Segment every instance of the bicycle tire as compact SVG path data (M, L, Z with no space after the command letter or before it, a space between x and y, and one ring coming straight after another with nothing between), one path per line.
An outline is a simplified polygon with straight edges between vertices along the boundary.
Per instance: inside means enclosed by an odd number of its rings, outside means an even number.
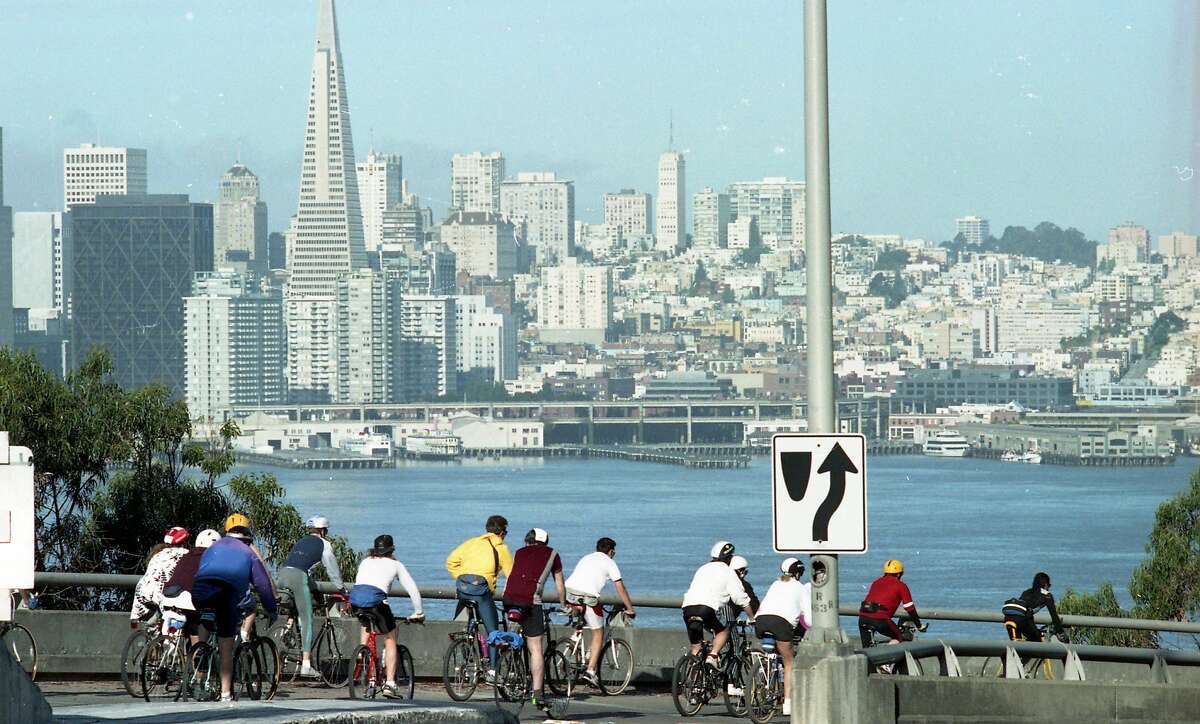
M235 689L240 687L247 699L256 701L262 698L262 681L260 677L259 661L254 647L248 643L238 643L234 651L234 666L233 685Z
M750 689L747 704L747 716L755 724L766 724L776 715L776 700L782 698L782 694L772 690L769 672L773 662L755 662L750 682Z
M349 697L353 699L374 699L380 685L377 669L376 655L367 645L358 645L352 654L349 679L347 684Z
M700 658L689 653L684 655L678 660L672 673L672 679L671 692L674 705L677 711L681 716L688 717L695 716L706 702L706 697L696 695L704 689L704 673L702 668L705 664Z
M199 702L213 701L219 698L220 692L219 661L219 651L207 643L202 641L193 647L183 658L185 675L177 695Z
M397 643L396 679L397 691L403 700L413 700L415 693L415 664L410 651L407 646Z
M291 684L295 682L302 666L302 634L299 628L298 620L281 617L268 631L267 636L274 641L279 658L279 681Z
M722 668L723 675L720 682L724 705L728 713L734 717L741 718L745 716L747 711L747 696L749 685L747 674L750 670L750 664L747 658L742 656L729 656ZM740 693L730 693L730 686L736 687Z
M631 645L623 639L617 638L612 638L605 643L602 651L597 674L599 679L601 691L606 695L612 696L622 694L630 684L636 665L635 659Z
M478 686L482 657L474 640L469 638L459 638L451 642L445 653L443 663L443 684L448 695L452 700L461 702L470 699Z
M579 652L583 648L576 649L571 639L562 639L556 642L553 649L548 649L546 657L547 663L547 675L546 682L553 694L560 696L567 695L569 686L573 691L574 685L579 675L584 669L584 664L580 662L584 656ZM550 665L558 666L560 670L552 671ZM561 658L555 656L552 661L552 654L560 654Z
M350 660L344 657L341 653L335 630L332 624L323 625L314 643L312 655L313 663L325 684L332 688L342 688L347 686L351 675L351 669Z
M518 718L526 700L530 697L531 684L529 678L529 673L524 663L524 658L520 650L506 649L500 652L497 662L493 695L497 708Z
M565 712L570 700L573 695L576 681L570 670L570 664L565 653L561 649L557 648L547 652L545 659L545 683L555 697L548 702L554 711L550 712L554 718L560 718ZM557 713L557 699L562 699L561 713Z
M19 623L10 623L0 637L5 647L29 677L31 681L35 681L37 674L37 649L36 642L28 629Z
M164 641L161 636L156 636L149 643L146 648L139 667L139 687L143 699L147 702L151 701L150 695L157 679L157 672L163 652L162 650Z
M281 671L281 662L275 642L268 637L256 637L252 643L255 647L260 660L261 669L264 676L265 689L264 700L273 700L279 688Z
M141 663L151 639L150 633L139 629L128 637L123 647L121 657L121 681L127 693L134 698L143 698L140 677Z

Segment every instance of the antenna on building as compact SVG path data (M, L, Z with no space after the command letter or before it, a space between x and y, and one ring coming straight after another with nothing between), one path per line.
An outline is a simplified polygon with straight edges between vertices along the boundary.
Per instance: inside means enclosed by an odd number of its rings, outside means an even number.
M374 139L374 131L373 126L369 128L369 136L370 140L369 155L373 156L375 152Z
M669 137L668 150L672 152L674 148L673 137L673 109L669 109Z

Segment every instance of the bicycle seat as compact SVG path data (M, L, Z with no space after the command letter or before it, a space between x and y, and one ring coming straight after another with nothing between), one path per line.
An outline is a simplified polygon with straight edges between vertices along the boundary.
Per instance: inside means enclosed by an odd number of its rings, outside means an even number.
M352 612L361 624L376 633L383 633L387 628L386 623L380 613L373 608L367 609L356 607L352 607Z

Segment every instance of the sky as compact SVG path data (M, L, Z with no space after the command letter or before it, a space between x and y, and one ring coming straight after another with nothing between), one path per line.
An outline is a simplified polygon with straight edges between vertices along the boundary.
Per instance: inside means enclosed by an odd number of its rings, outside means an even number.
M953 237L955 217L976 213L991 219L993 231L1050 220L1103 241L1107 228L1127 220L1147 225L1152 234L1200 230L1195 79L1198 0L979 1L829 2L830 103L833 231L896 234L939 241ZM804 177L802 1L620 0L589 2L339 0L337 10L356 152L361 160L370 148L403 155L409 185L439 216L445 213L452 153L500 150L510 173L549 169L575 181L578 218L599 222L601 193L629 187L654 192L657 156L667 148L672 117L675 147L686 154L688 192L766 176ZM214 200L218 178L238 157L260 177L273 231L284 228L296 205L316 16L316 0L104 0L0 0L0 127L4 128L5 202L19 212L61 208L62 148L84 142L147 148L151 193L187 193L197 201Z

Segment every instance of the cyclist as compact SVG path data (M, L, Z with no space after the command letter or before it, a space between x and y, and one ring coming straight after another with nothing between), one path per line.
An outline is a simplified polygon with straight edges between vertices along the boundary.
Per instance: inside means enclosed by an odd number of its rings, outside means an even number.
M557 551L548 545L549 537L547 531L533 527L524 538L525 545L515 553L511 570L507 576L502 598L505 609L518 609L522 618L522 630L529 652L530 671L533 687L532 702L535 707L545 709L544 684L546 630L542 599L542 591L547 579L553 577L561 607L566 608L566 598L561 559Z
M456 618L461 611L465 602L470 601L477 604L481 621L489 635L498 628L498 618L493 598L498 576L502 572L507 576L512 569L513 561L512 554L504 542L507 532L507 520L503 516L493 515L486 520L484 535L468 538L450 553L445 562L446 569L455 580L457 598L459 602L455 614ZM494 680L497 653L494 647L489 647L489 670L487 676L489 681Z
M1032 586L1024 591L1019 597L1008 599L1003 606L1004 624L1011 641L1020 638L1033 642L1042 642L1042 636L1034 621L1035 614L1043 608L1047 608L1052 620L1052 631L1062 638L1065 634L1062 622L1057 611L1055 600L1050 591L1051 583L1049 575L1044 572L1038 572L1033 579Z
M705 628L713 634L712 647L709 652L707 662L716 669L718 661L718 654L728 640L727 626L717 617L717 611L728 601L745 610L753 623L754 617L750 607L750 600L740 579L729 566L734 552L734 545L727 541L717 541L710 550L711 560L696 571L682 602L682 614L686 626L693 656L699 654Z
M163 590L162 607L178 611L184 615L186 621L184 629L194 645L208 634L201 625L191 597L191 591L202 556L212 544L222 537L216 530L206 529L197 534L194 547L180 559Z
M756 615L760 604L760 601L748 579L748 563L747 559L739 555L734 555L730 562L730 567L737 575L741 581L743 588L750 600L750 607L752 615ZM727 605L728 612L733 616L732 607Z
M367 557L359 564L354 585L350 592L350 603L355 614L371 613L381 630L385 644L385 663L386 681L383 688L384 696L394 698L400 696L396 682L397 654L397 634L395 618L388 602L388 593L393 581L398 581L405 590L413 606L413 612L408 621L424 621L422 599L419 589L404 565L393 556L395 548L392 535L382 534L376 537ZM367 646L369 635L368 627L363 624L360 641Z
M210 609L215 611L221 666L221 701L232 701L233 650L241 613L240 604L253 584L273 624L276 617L276 600L269 575L261 559L244 539L250 538L249 521L243 514L233 514L227 521L228 535L212 544L202 556L192 587L192 601L198 610Z
M783 715L790 715L791 677L793 662L793 640L802 638L811 621L811 584L801 581L805 568L804 562L790 556L780 564L782 574L778 580L772 583L757 611L755 632L760 640L769 637L774 638L784 669L784 688Z
M584 624L592 632L589 659L584 677L592 686L598 686L599 679L597 673L603 645L604 613L599 601L600 593L608 581L612 581L624 607L624 614L632 618L636 613L618 567L614 561L616 544L612 538L602 537L597 540L594 552L582 558L565 582L567 602L583 608Z
M292 548L278 573L280 586L291 590L300 619L302 639L302 665L299 673L301 677L316 678L318 673L311 665L311 653L313 637L313 603L315 590L309 574L319 564L323 564L331 582L341 591L345 589L333 547L328 539L329 521L326 517L318 515L309 518L306 523L309 534L301 538Z
M226 536L242 540L265 567L267 561L259 549L254 543L253 532L249 518L243 514L233 513L225 520ZM244 594L238 605L242 618L240 634L243 641L248 641L257 618L257 607L251 587L248 585ZM268 580L272 601L278 601L278 596L275 590L273 580L269 575Z
M169 529L165 532L161 543L155 545L148 556L146 571L136 585L134 600L130 615L131 622L141 621L150 617L159 607L163 589L179 561L189 551L185 544L189 534L185 528L176 526Z
M903 607L920 632L927 630L927 624L922 624L908 587L901 581L904 571L903 563L895 558L884 562L883 575L872 583L866 597L861 603L858 622L861 640L864 648L873 645L873 633L879 632L889 637L891 644L900 643L906 636L892 619L898 607Z

